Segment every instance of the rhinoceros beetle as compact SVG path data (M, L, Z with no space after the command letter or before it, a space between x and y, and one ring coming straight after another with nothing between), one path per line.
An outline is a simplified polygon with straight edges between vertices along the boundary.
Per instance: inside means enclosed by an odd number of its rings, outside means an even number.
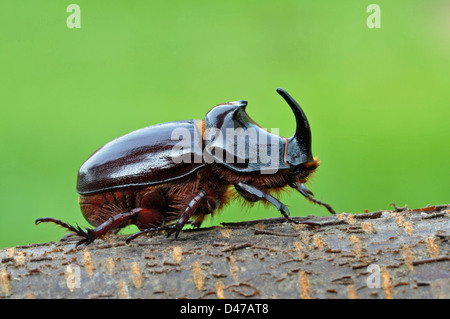
M238 194L250 203L262 200L274 205L289 222L314 225L316 223L296 221L290 217L288 208L271 194L288 186L298 190L307 199L325 207L331 214L336 213L329 205L313 198L312 192L303 185L309 176L320 164L312 155L310 127L306 116L296 101L280 87L277 91L293 110L296 121L296 131L292 137L284 138L269 132L257 125L245 112L247 102L243 100L220 104L209 111L203 120L187 120L164 123L140 129L108 142L89 157L82 165L78 172L77 189L81 211L86 220L96 228L84 230L50 217L37 219L36 224L43 222L56 223L82 238L76 245L88 244L109 232L117 232L128 224L134 224L141 230L127 238L127 242L144 233L163 231L169 236L174 232L176 238L187 221L198 228L206 216L220 209Z

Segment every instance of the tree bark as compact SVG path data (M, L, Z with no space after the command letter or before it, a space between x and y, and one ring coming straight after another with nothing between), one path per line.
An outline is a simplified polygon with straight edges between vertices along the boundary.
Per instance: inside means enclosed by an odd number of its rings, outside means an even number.
M320 228L287 223L281 218L277 218L236 223L225 223L220 227L182 231L178 239L166 238L163 234L138 238L129 245L125 244L125 235L111 235L86 247L75 248L76 239L8 248L0 250L0 297L7 298L296 298L450 298L450 259L449 255L450 221L450 205L442 205L413 210L395 207L393 211L381 211L354 215L342 213L336 216L296 218L320 223Z

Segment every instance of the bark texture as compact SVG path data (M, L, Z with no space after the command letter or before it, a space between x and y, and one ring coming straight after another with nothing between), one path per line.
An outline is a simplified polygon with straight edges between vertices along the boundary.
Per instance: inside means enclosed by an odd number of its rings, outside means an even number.
M4 249L0 251L0 297L5 298L450 298L450 205L441 205L413 210L395 207L393 211L381 211L354 215L345 213L328 217L308 217L308 220L320 223L322 227L289 224L278 218L236 223L226 223L221 227L183 231L177 240L160 235L138 238L129 245L125 244L125 236L111 235L86 247L75 248L75 240L35 244Z

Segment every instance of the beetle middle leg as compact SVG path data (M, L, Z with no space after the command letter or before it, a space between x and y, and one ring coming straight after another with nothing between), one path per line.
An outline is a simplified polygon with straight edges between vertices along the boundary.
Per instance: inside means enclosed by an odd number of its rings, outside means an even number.
M151 227L147 229L144 229L128 237L125 241L128 243L143 234L151 232L160 231L167 231L167 237L174 233L176 239L184 226L200 207L204 204L202 208L205 211L202 213L207 214L212 213L216 207L216 202L212 196L208 196L208 192L205 190L200 190L196 196L187 204L183 212L180 217L174 225L165 225L157 227Z
M203 201L207 196L207 192L204 190L200 190L198 193L188 204L178 220L175 225L167 226L167 237L168 237L173 233L175 232L175 238L177 238L181 230L190 218L195 212Z
M276 207L285 218L288 221L297 224L305 224L313 226L319 226L319 224L312 222L306 222L308 221L303 222L297 221L293 219L289 216L290 214L287 206L271 195L266 193L263 191L251 185L241 182L239 182L234 185L236 190L246 199L248 200L252 197L256 197L257 200L262 199L267 201Z

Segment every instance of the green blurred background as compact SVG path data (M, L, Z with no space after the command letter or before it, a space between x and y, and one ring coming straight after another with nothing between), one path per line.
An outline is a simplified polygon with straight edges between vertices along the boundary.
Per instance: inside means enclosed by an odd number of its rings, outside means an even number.
M3 0L0 16L0 114L1 121L0 206L0 247L57 240L66 232L54 225L34 225L35 218L50 216L83 226L89 226L80 213L75 188L78 168L91 153L109 140L136 129L158 123L184 119L202 119L210 107L223 102L244 99L250 101L247 110L251 117L263 127L279 127L281 135L290 137L296 128L290 109L274 90L283 87L300 102L310 121L313 137L313 154L321 158L322 166L308 185L318 198L330 203L337 211L358 213L368 210L388 209L391 202L413 208L449 202L450 38L450 3L444 0L426 1L417 0L377 1L381 9L381 29L369 29L366 24L368 1L117 1L80 0L76 2L81 8L81 29L69 29L66 24L68 1L27 1ZM275 209L260 205L244 210L235 202L213 218L214 223L280 216ZM293 215L328 215L326 210L308 203L301 195L293 192L282 197Z

